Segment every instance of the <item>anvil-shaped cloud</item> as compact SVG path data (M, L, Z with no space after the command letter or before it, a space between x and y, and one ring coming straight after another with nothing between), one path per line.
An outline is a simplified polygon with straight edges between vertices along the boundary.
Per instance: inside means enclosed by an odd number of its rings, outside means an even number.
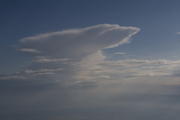
M128 40L132 35L136 34L140 29L135 27L122 27L118 25L114 24L115 25L107 24L102 24L98 25L85 28L79 29L73 29L55 32L42 34L21 39L18 44L18 50L33 56L36 58L32 61L33 65L29 66L29 70L25 71L20 74L14 75L12 76L6 75L0 78L2 79L15 78L27 78L27 76L41 75L50 74L56 74L57 71L61 78L67 80L67 77L61 77L65 75L69 76L78 75L85 69L97 64L103 61L105 57L101 51L104 49L115 47L122 44L131 42Z
M179 67L179 61L157 60L137 60L133 59L129 60L111 61L102 61L107 57L103 55L101 51L104 49L115 47L122 44L131 42L128 40L132 35L136 34L140 29L135 27L122 27L118 25L103 24L80 29L73 29L43 34L38 35L24 38L19 40L18 49L22 52L24 52L32 55L36 58L32 61L33 65L29 66L29 70L23 72L16 75L5 75L0 78L3 79L18 79L22 79L27 78L30 76L45 75L50 74L55 76L56 73L58 79L65 80L65 81L74 79L75 78L79 80L89 80L103 78L103 79L107 78L108 79L112 76L116 76L116 78L124 77L124 78L128 77L141 76L159 76L157 75L172 76L179 75L178 69ZM126 54L124 53L114 53L117 54ZM171 70L176 70L175 72Z
M104 24L100 24L102 25L98 25L85 28L81 29L74 29L56 32L37 35L37 36L28 37L24 38L19 41L19 51L31 53L36 56L54 56L59 55L60 58L69 58L78 59L94 53L102 49L118 46L120 44L127 43L128 41L129 43L128 38L137 33L140 29L135 27L121 27L118 25Z

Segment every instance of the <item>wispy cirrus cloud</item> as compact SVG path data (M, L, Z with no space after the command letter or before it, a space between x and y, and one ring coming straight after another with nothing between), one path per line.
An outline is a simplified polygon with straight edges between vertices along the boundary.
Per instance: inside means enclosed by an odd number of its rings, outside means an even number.
M45 58L38 58L32 61L35 63L42 63L55 62L59 62L68 61L70 59L66 58L58 59L53 58L49 58L43 57Z
M41 52L35 49L27 48L22 48L18 50L22 52L35 53L41 53Z
M117 55L125 55L127 53L120 52L118 53L114 53Z

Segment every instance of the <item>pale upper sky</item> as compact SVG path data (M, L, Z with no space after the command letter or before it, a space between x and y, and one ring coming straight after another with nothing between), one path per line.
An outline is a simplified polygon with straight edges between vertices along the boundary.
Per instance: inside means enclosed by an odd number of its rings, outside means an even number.
M0 45L0 96L2 99L0 101L0 119L5 120L11 119L26 120L32 119L49 120L65 119L66 120L97 120L101 119L114 120L132 120L137 119L142 120L147 119L170 120L168 119L178 120L180 116L178 112L180 109L179 103L180 73L180 15L179 0L94 0L21 0L0 0L0 34L0 40L2 41Z

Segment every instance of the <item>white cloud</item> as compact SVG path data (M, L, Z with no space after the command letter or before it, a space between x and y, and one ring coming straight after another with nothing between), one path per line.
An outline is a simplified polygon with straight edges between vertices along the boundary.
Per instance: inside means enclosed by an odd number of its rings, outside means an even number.
M63 68L58 68L60 69L45 69L31 70L26 70L19 73L13 74L2 75L0 76L0 80L16 79L27 79L40 75L46 75L57 74L55 73L59 72L63 70Z
M131 77L138 77L157 76L175 76L180 75L180 72L178 71L180 68L180 60L174 61L162 59L158 60L142 60L130 59L128 60L110 61L103 61L95 65L88 67L86 65L86 69L85 67L80 71L78 72L77 77L78 79L89 80L97 80L101 78L101 76L108 76L110 77L105 77L110 80L115 79L123 79Z
M22 49L19 49L19 51L32 53L41 53L41 52L35 49L24 48L20 48Z
M180 32L175 32L178 34L180 34Z
M15 79L27 79L27 77L26 76L14 75L6 75L8 76L4 76L0 77L0 80L4 80Z
M117 55L125 55L126 53L121 52L119 53L114 53Z
M33 65L29 66L29 71L23 71L24 76L30 76L30 74L38 75L39 74L54 74L56 70L58 69L63 69L63 73L59 73L60 77L64 76L64 74L74 76L85 69L93 67L102 62L106 57L102 52L103 49L115 47L130 42L130 37L138 32L141 29L134 27L122 27L118 25L114 24L115 25L107 24L102 24L98 25L85 28L79 29L73 29L55 32L43 34L38 35L24 38L19 41L18 48L20 52L30 53L36 58L32 61ZM43 70L45 69L50 70L55 70L55 71L45 71L41 72L38 70ZM106 75L102 75L101 78L110 78Z
M27 70L24 72L28 74L37 73L44 73L48 72L61 71L63 69L40 69L38 70Z
M113 47L129 42L131 36L137 33L141 29L134 27L122 27L118 25L103 24L80 29L74 29L56 32L43 34L38 35L21 39L18 46L21 52L31 52L35 58L33 61L33 65L31 65L29 70L24 72L24 76L50 74L54 74L58 72L59 78L63 76L64 77L71 76L73 79L74 77L78 80L85 80L108 79L113 79L133 77L154 76L162 76L173 75L174 72L178 75L177 71L180 67L180 61L160 60L140 60L132 59L128 60L110 61L103 61L107 57L102 54L102 49ZM116 54L125 55L126 53L121 52ZM37 54L33 54L34 53L39 53Z
M178 69L180 68L180 61L175 61L160 59L162 60L138 60L134 59L114 61L103 61L107 57L102 54L102 49L113 47L129 42L131 36L137 33L141 29L134 27L122 27L118 25L103 24L81 29L74 29L56 32L43 34L38 35L21 39L18 46L21 52L31 52L35 58L32 65L29 67L30 69L25 71L18 76L24 76L24 77L50 74L54 74L58 73L58 78L66 80L68 78L72 78L72 82L79 81L84 81L89 80L93 81L100 80L116 80L122 78L138 77L155 76L175 76L179 75ZM126 53L121 52L116 54L125 55ZM33 54L34 53L39 53L37 54ZM75 81L73 80L75 77Z
M58 55L62 57L60 58L72 58L77 59L82 58L87 55L92 54L100 50L114 46L112 47L114 47L124 43L129 42L128 39L133 35L137 33L140 29L135 27L122 27L118 25L102 24L82 29L74 29L56 32L44 34L36 35L38 36L27 37L20 40L19 45L19 49L23 52L31 51L38 52L36 51L42 52L42 55L51 56Z
M59 62L68 61L70 59L66 58L60 59L51 58L53 59L49 58L40 58L32 61L36 63L41 63L54 62Z

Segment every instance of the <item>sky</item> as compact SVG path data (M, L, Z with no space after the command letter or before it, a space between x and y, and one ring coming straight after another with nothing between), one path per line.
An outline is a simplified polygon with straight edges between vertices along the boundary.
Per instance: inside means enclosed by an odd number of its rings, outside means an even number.
M1 41L0 48L0 120L132 120L136 119L141 120L179 120L180 100L180 46L180 15L179 0L105 0L25 0L0 0L0 39Z

